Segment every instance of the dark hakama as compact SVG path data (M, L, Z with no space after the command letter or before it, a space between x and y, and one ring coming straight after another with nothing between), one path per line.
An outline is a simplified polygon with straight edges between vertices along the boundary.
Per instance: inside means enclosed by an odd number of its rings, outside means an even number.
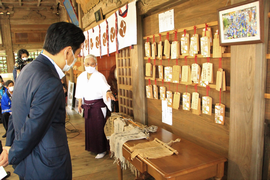
M106 106L102 98L97 100L92 100L90 101L84 100L84 104L82 107L84 108L85 126L85 149L94 153L101 153L107 151L107 150L109 146L108 141L104 133L104 128L106 121L106 114L104 118L101 108L107 107Z

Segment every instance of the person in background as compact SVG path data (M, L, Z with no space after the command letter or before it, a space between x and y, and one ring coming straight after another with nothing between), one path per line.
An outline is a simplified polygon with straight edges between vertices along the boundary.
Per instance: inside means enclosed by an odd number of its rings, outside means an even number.
M81 50L85 37L82 30L74 24L65 22L58 22L49 26L45 38L43 47L44 51L32 62L24 67L17 79L13 95L12 114L12 118L9 124L6 141L6 146L3 147L3 151L0 156L0 166L5 166L9 164L14 165L15 168L14 173L18 174L20 179L31 180L37 180L41 179L52 180L72 180L72 169L70 153L68 145L65 124L66 109L65 108L65 97L61 80L65 75L63 71L68 71L74 65Z
M17 59L15 63L15 65L13 70L13 74L14 82L16 82L16 80L24 66L26 65L33 60L32 58L28 58L29 56L29 52L25 49L20 49L17 54Z
M112 104L112 112L119 112L119 108L118 101L117 97L118 97L117 79L115 71L116 71L116 65L115 65L111 67L109 76L107 80L108 83L111 87L112 92L116 100L111 102Z
M104 128L106 121L107 107L111 110L110 103L110 99L115 100L111 90L103 74L102 74L96 70L97 60L95 56L91 55L87 55L84 60L85 71L81 73L77 79L77 83L75 96L78 100L78 109L80 114L84 107L85 127L85 148L86 150L97 154L95 158L97 159L102 158L105 156L109 146L108 142L104 133ZM82 101L85 103L82 105Z
M6 89L4 81L1 75L0 76L0 99L1 99L3 95L6 91L8 89Z
M4 81L1 75L0 78L0 114L1 112L0 119L0 123L2 123L2 114L1 101L2 97L6 91L7 89L4 85Z
M12 97L13 93L14 85L13 81L9 80L7 81L6 82L6 86L7 90L3 95L1 100L2 116L3 125L7 133L8 128L9 118L12 113L12 108L11 110L12 102ZM6 132L2 137L5 138L6 136Z

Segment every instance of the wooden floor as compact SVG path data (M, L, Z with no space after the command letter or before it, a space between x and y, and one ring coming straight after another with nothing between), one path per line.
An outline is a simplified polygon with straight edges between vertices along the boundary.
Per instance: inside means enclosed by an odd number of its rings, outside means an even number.
M73 175L73 180L118 180L116 164L113 164L114 160L107 155L102 159L95 159L95 154L91 154L91 153L85 150L85 144L84 139L85 135L84 128L84 118L83 118L73 111L66 110L69 115L70 119L71 120L67 120L66 127L69 145L70 150L71 154ZM128 170L123 170L123 180L134 180L135 176ZM17 180L20 178L15 174L13 173L13 169L11 165L9 165L4 169L7 171L11 171L11 176L7 179L12 180ZM4 146L5 142L5 138L1 138L5 131L1 123L0 125L0 138Z

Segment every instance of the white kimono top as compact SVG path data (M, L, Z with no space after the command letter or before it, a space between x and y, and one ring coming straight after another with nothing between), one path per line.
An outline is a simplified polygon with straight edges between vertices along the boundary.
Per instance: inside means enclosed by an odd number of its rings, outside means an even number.
M84 99L89 101L90 100L102 99L103 97L104 102L111 111L111 102L110 98L107 102L106 98L106 94L109 89L110 91L110 87L107 82L105 76L101 73L97 71L94 72L91 76L89 80L87 78L87 72L85 71L78 76L77 81L75 96L78 99Z

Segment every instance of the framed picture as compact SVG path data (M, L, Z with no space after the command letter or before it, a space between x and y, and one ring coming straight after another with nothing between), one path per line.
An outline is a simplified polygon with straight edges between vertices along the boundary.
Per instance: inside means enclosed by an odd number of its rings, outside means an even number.
M69 80L68 89L67 104L68 107L72 110L73 105L73 101L74 89L74 83L70 81Z
M218 19L220 39L220 46L230 45L249 44L261 43L263 40L263 34L262 7L261 1L243 2L222 8L218 9Z
M101 7L99 10L94 13L95 14L95 18L96 22L101 21L99 20L103 20L103 15Z

